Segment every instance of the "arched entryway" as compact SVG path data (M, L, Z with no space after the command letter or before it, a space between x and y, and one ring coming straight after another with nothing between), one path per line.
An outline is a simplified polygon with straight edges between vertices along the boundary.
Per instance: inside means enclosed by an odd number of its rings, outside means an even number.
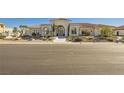
M60 37L65 36L65 28L61 25L59 25L56 30L56 36Z

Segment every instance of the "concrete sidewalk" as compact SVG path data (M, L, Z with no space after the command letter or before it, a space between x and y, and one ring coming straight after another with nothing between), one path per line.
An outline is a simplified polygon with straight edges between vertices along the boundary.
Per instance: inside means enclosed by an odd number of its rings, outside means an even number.
M108 42L58 42L48 41L36 40L32 41L22 40L13 41L7 40L0 40L0 44L124 44L122 43Z

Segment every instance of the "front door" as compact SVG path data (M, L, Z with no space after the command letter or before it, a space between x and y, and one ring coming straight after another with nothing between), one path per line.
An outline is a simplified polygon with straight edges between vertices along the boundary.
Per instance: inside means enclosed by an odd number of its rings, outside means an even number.
M119 36L119 31L117 31L117 36Z
M57 31L57 36L60 37L64 37L65 35L65 28L62 26L58 26Z

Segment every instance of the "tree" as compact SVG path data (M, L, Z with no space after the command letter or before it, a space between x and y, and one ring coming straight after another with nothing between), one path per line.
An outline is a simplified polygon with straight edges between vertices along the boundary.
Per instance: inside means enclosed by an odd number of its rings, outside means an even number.
M32 33L32 36L35 37L36 37L36 33Z
M17 33L18 30L17 27L14 27L13 29L13 33Z
M19 26L20 30L20 36L22 36L24 32L28 27L27 25L21 25Z
M25 25L20 25L19 28L27 28L29 26Z
M108 37L113 36L113 32L111 28L109 27L103 27L101 30L101 36L104 37Z
M18 31L17 27L14 27L13 30L13 35L14 33L13 37L16 37L18 33Z
M1 33L0 34L0 39L4 39L6 36Z
M53 37L58 28L58 25L53 24L52 27L53 32L52 30L53 34L52 32L53 35Z

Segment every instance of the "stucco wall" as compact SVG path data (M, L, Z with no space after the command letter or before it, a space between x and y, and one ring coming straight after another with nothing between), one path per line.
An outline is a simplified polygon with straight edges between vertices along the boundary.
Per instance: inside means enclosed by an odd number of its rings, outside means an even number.
M124 30L115 30L114 33L116 36L118 31L119 35L124 35Z
M65 20L56 20L51 23L58 26L60 25L64 27L65 31L65 36L68 36L68 32L69 34L68 30L69 22Z
M94 32L94 36L98 36L101 35L101 31L99 30L95 30Z
M80 31L79 24L70 24L69 35L70 36L79 36L80 35ZM76 34L72 34L72 29L73 29L76 28Z

